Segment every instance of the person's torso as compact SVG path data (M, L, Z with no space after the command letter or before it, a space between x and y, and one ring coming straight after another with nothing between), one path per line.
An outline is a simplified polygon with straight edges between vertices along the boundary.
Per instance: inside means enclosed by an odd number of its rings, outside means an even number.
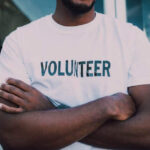
M122 42L123 38L123 33L119 30L114 22L104 20L105 16L97 14L96 21L92 24L86 25L85 31L83 26L75 28L71 28L63 27L60 26L54 27L55 23L49 22L50 16L47 17L47 23L38 26L34 28L30 37L26 38L26 34L24 35L24 39L22 43L24 46L24 60L27 72L29 77L31 81L31 85L33 86L51 98L59 101L70 106L77 106L97 99L106 96L114 94L120 92L127 93L127 86L128 72L131 62L131 56L129 50L126 49L124 42ZM65 148L62 150L96 150L96 148L78 143L76 143L71 146Z

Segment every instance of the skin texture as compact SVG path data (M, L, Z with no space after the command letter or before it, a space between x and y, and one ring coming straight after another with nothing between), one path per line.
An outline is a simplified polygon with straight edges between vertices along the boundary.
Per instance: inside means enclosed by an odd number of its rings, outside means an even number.
M136 102L137 110L136 114L130 119L123 122L114 121L110 122L107 123L95 132L85 139L84 140L85 143L94 144L95 146L108 148L125 149L135 149L146 150L150 149L150 116L149 118L150 112L150 99L149 101L150 95L150 85L143 85L139 86L129 87L129 92L131 96L134 100Z
M48 101L46 96L41 93L41 92L27 84L20 80L9 78L6 82L6 84L2 84L0 87L0 97L15 105L16 107L12 106L8 106L2 103L0 103L1 104L1 108L0 109L8 113L19 113L32 111L43 110L55 109L55 108L50 101ZM130 96L124 94L118 93L109 97L107 98L111 100L106 102L109 104L110 106L109 110L114 117L115 120L125 120L135 112L134 102L132 100ZM111 102L113 104L110 104L107 102ZM121 102L119 101L122 100Z
M74 142L82 139L90 134L104 124L108 120L112 119L117 120L125 120L133 114L135 110L134 104L130 98L130 97L123 94L118 94L98 99L90 103L77 107L68 109L60 110L52 109L49 111L34 111L32 110L45 109L41 103L39 102L44 101L43 96L40 92L21 81L13 79L9 79L6 84L1 85L0 97L5 98L10 102L14 103L25 111L31 111L15 115L5 114L0 114L0 121L2 122L0 130L0 135L1 143L5 149L17 150L22 149L31 149L35 150L42 149L58 149L69 145ZM6 111L7 108L3 105L2 110ZM23 97L19 99L15 97ZM31 132L33 136L29 136ZM34 102L37 106L33 105ZM39 98L34 99L38 96ZM28 104L25 103L28 101ZM39 143L37 146L37 142Z
M1 109L6 112L11 113L19 113L27 111L45 110L53 109L55 108L52 104L47 98L47 97L40 92L34 88L28 85L23 82L18 80L8 79L7 82L7 84L2 84L0 88L0 97L7 100L7 101L12 103L19 107L16 108L7 106L8 105L1 104Z
M6 115L5 118L1 119L1 120L5 126L8 121L11 125L5 129L4 127L2 132L1 133L2 139L2 144L5 150L6 149L18 150L23 149L45 149L43 150L50 149L58 149L66 146L71 144L72 143L81 139L86 136L92 132L105 122L107 119L111 118L111 115L106 111L104 106L105 100L102 100L99 106L99 108L94 106L98 106L99 102L99 101L75 108L71 109L61 110L56 110L36 112L25 113L18 115ZM95 110L87 116L87 110L95 108ZM28 136L31 134L32 132L32 136ZM36 144L39 143L38 145Z
M53 16L53 19L59 24L66 26L76 26L88 23L94 19L95 18L95 14L94 7L91 8L91 10L85 13L81 14L72 13L72 11L65 6L62 2L61 0L57 0L57 3L55 12ZM78 4L79 4L79 3L88 7L90 5L95 1L93 0L69 0L74 2L72 3Z
M70 10L73 15L78 15L83 14L90 11L93 7L95 3L95 0L89 1L91 0L87 1L86 0L83 4L83 1L79 0L78 1L76 0L62 0L62 3Z
M149 100L150 92L150 85L144 85L142 86L138 86L129 88L129 93L133 98L136 104L137 110L136 114L132 118L126 120L131 114L133 114L129 110L134 110L134 107L128 102L132 102L130 98L122 94L118 94L102 99L107 103L101 103L101 105L107 104L109 109L108 114L112 114L110 118L106 114L106 118L102 115L103 118L99 123L101 122L97 128L93 129L93 132L84 138L79 142L81 142L98 147L110 148L119 149L150 149L150 143L149 138L150 140L149 129L150 131L149 122L149 113L150 113L149 109L150 105ZM49 141L54 139L49 136L52 131L50 129L55 129L48 123L56 122L53 119L48 122L50 116L55 112L55 117L51 117L56 119L56 113L58 118L62 118L61 114L64 111L49 111L44 114L37 112L17 115L17 117L10 116L6 114L4 121L1 120L5 125L4 125L7 130L3 129L0 135L4 135L3 139L4 143L3 144L8 146L13 147L16 149L21 148L21 149L30 147L34 147L36 145L31 145L34 143L33 140L40 141L38 140L44 139L43 143L37 147L42 148L46 145L45 149L53 146L53 149L62 147L67 145L70 140L69 136L65 139L60 141L63 143L51 142L55 145L50 145ZM37 136L40 135L39 127L37 121L36 122L37 127L33 124L34 120L40 120L39 125L42 120L42 125L43 126L50 126L51 128L46 130L44 135L39 137ZM9 83L7 80L7 85L2 85L1 97L3 95L5 98L10 97L7 92L7 96L4 96L6 94L5 91L10 91L9 95L12 94L9 87ZM19 89L23 86L23 82L18 83L18 80L10 79L11 86L13 86L12 83ZM25 111L38 110L34 106L32 102L24 106ZM75 112L71 114L72 110L71 109L67 110L64 113L63 119L68 118L68 113L72 116L76 111L81 113L80 108L73 111ZM82 119L86 121L85 116L89 118L89 109L91 110L93 109L83 106L85 109L85 115ZM38 91L32 92L36 89L30 89L28 94L33 96L31 99L37 96L32 93L38 94ZM19 133L20 138L25 140L20 145L16 137ZM120 120L125 120L127 121L119 122L121 121L113 121L105 122L108 118ZM38 133L38 134L32 135L32 140L28 136L29 132ZM17 94L12 95L12 100L8 100L14 102ZM7 119L9 119L9 123L11 120L11 126L6 125ZM98 103L91 105L95 109L98 105ZM19 124L22 128L19 130L15 127ZM60 128L58 121L54 126ZM22 99L22 103L26 103L27 99ZM90 131L89 128L86 131L86 133ZM43 120L43 115L46 120L47 121ZM79 134L81 128L78 128ZM62 128L66 129L68 133L68 128ZM128 114L125 113L128 109ZM56 133L52 133L55 134L51 137L54 137ZM38 103L39 107L40 109L40 103ZM76 122L70 121L74 124ZM9 130L14 132L7 132ZM9 142L13 140L13 143ZM32 143L28 142L31 140ZM40 99L44 98L42 96ZM128 99L130 101L125 101ZM74 127L72 124L70 126ZM61 134L64 136L64 133ZM104 121L102 124L102 120ZM75 136L71 136L72 138ZM37 118L34 117L37 116ZM29 129L31 128L31 131ZM35 138L38 137L38 139Z

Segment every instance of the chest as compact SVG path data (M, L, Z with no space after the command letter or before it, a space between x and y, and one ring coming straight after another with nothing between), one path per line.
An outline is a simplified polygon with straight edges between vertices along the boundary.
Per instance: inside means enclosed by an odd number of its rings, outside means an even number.
M89 36L82 35L74 38L64 37L64 41L62 37L52 37L55 39L46 39L37 45L33 44L33 46L36 51L30 50L30 57L25 61L27 69L26 69L31 80L31 84L42 92L51 97L69 105L74 106L80 104L82 104L101 97L119 92L127 92L127 81L129 64L128 59L128 53L125 53L120 43L117 38L111 41L111 37L105 39L99 35L95 37L95 34L90 33L90 39Z

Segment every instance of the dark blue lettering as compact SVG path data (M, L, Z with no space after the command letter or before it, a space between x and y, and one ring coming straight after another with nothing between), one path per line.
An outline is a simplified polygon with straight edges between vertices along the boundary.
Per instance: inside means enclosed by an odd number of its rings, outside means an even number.
M77 76L78 78L78 62L75 61L74 64L74 76Z
M48 64L48 61L46 61L44 65L42 61L41 64L41 75L44 76L46 72Z
M81 77L85 76L83 75L84 71L84 67L85 61L81 61L82 62L79 62L80 67L81 65Z
M108 61L104 61L103 64L103 76L105 76L106 75L106 71L107 72L107 76L110 77L110 71L111 63Z
M71 70L70 68L71 71L69 73L69 63L67 59L66 64L66 73L68 76L72 76L73 72L73 59L71 62Z
M97 76L101 76L101 73L98 73L98 70L100 70L100 66L99 66L101 63L101 61L95 61L95 62L94 75Z
M57 65L55 61L51 61L49 65L49 70L48 68L49 75L54 76L56 73L57 69ZM52 68L52 64L53 66L53 71Z
M61 61L59 61L58 64L58 75L60 76L64 76L65 74L65 73L61 71Z
M93 61L87 61L87 77L93 77L93 73L90 73L90 70L92 70L92 67L89 65L93 64Z

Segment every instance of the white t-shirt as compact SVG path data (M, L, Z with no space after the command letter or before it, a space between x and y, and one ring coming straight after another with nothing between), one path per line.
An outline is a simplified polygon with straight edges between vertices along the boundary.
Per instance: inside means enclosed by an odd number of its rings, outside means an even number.
M145 84L150 84L150 45L144 33L134 26L130 24L118 21L119 20L97 13L96 16L92 22L82 25L72 27L68 27L57 24L52 18L52 15L49 15L22 27L10 34L5 40L0 58L0 82L4 82L9 77L13 77L24 81L33 86L48 96L70 106L75 106L83 104L93 100L119 92L127 93L127 87ZM64 150L96 150L97 148L78 143L76 143L63 149Z

